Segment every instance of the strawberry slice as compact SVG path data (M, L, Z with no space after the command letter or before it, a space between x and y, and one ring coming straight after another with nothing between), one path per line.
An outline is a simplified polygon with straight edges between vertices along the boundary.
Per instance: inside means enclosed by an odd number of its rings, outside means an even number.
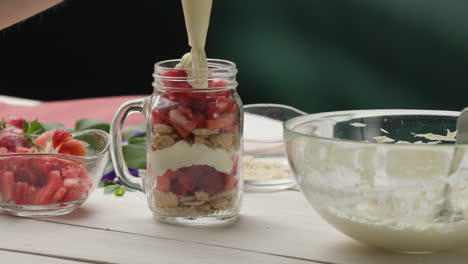
M60 187L57 191L52 197L50 201L51 204L57 203L58 201L64 197L67 191L67 190L64 186Z
M37 190L35 186L28 185L28 187L26 193L24 204L31 205L36 205L37 194Z
M186 82L187 75L186 71L182 70L172 70L162 73L159 74L163 76L162 81L164 86L174 88L192 88L190 84Z
M48 140L53 137L54 134L56 130L54 129L52 130L50 130L43 133L38 137L34 140L34 144L35 144L41 147L46 147L47 143Z
M65 142L62 145L59 150L59 153L72 155L77 156L86 156L86 148L87 144L85 142L78 140L74 139L70 139Z
M7 122L8 124L16 127L20 129L23 129L24 119L22 118L15 117L11 117Z
M85 181L81 179L77 178L68 178L63 181L63 186L68 189L75 188L83 188Z
M197 165L186 168L182 168L188 170L187 174L192 175L192 178L196 178L196 190L207 192L211 195L223 190L224 186L224 178L225 174L219 172L215 169L209 166L203 165Z
M161 191L164 192L169 192L170 190L171 184L171 180L170 176L167 176L163 175L157 177L156 189Z
M196 128L205 128L206 126L206 119L204 115L200 113L194 113L192 120L192 121L196 123Z
M29 148L23 147L17 147L16 149L16 153L33 153L35 149L34 147Z
M186 196L194 193L192 191L192 193L182 185L177 182L175 182L171 187L171 192L179 196Z
M234 188L236 188L238 184L238 177L237 177L239 161L239 157L238 155L234 155L233 158L233 166L230 173L225 175L224 184L225 189L228 190Z
M28 186L29 185L25 182L17 182L12 186L14 186L13 191L13 200L17 205L25 204L27 196Z
M2 203L6 203L10 202L13 198L14 182L14 173L11 171L7 171L2 174L4 175L0 175L0 190L2 197Z
M69 189L63 197L63 198L58 201L64 203L68 202L71 202L83 199L87 195L86 191L88 190L79 188L77 189Z
M181 138L185 139L186 138L190 135L193 130L197 127L197 123L189 119L189 118L192 114L191 110L182 106L180 106L176 109L172 109L169 113L169 120L171 124L176 130Z
M62 179L79 179L80 177L79 173L78 168L77 168L70 166L66 166L68 167L61 168L61 171Z
M207 127L209 129L223 129L224 131L231 132L236 132L238 128L237 122L234 117L235 116L231 113L227 113L222 115L216 119L206 121Z
M218 97L220 98L216 98L214 102L210 102L209 101L206 115L207 114L208 119L214 119L218 118L221 114L231 111L234 105L234 101L231 99L227 97Z
M229 88L225 88L228 84L228 82L223 80L215 80L217 81L213 81L209 82L209 88L213 88L208 90L206 93L206 97L209 98L225 97L229 97L231 95L231 91Z
M63 183L60 176L60 171L50 171L48 175L48 183L42 189L39 197L38 198L38 204L42 205L49 204L51 203L51 199L58 190L61 186L62 187Z
M179 174L178 180L179 184L186 190L192 191L195 189L197 181L197 175L192 175L189 173Z
M52 140L53 148L56 149L60 148L66 141L70 140L72 136L71 133L66 130L62 129L59 128L58 130L57 128L53 134Z
M6 148L9 152L15 152L18 147L30 147L29 143L25 137L24 138L22 129L12 126L8 126L1 131L0 132L0 147Z

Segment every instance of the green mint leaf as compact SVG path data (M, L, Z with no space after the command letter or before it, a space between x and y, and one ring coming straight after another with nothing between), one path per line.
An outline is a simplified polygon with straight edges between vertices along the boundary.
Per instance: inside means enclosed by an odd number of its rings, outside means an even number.
M104 194L111 194L113 193L118 189L116 188L120 188L121 187L117 184L112 184L114 185L109 185L104 188Z
M139 137L134 137L130 139L129 140L129 144L131 144L144 147L146 148L146 135L145 137L137 136Z
M34 140L38 137L36 136L40 135L46 131L42 124L35 120L30 122L28 122L24 120L23 123L23 129L24 137L27 139L31 146L35 146L34 147L39 150L42 150L42 147L39 146L34 143Z
M29 123L25 120L23 120L23 131L25 134L27 130L28 132L29 128Z
M139 144L129 144L122 147L124 158L129 168L142 169L146 168L146 144L143 145Z
M46 131L48 131L54 129L60 128L65 129L71 132L71 129L67 128L62 124L61 123L57 123L51 122L53 123L42 123L42 125Z
M123 130L124 133L128 133L132 134L136 132L145 132L146 130L146 126L147 126L146 122L143 122L143 123L136 125L127 127L123 129Z
M113 185L117 185L119 184L115 181L111 181L103 180L104 181L100 181L98 185L98 187L102 188L105 187Z
M107 132L109 132L110 128L110 124L104 121L92 119L81 119L77 121L75 125L75 130L78 131L89 129L98 129L103 130Z
M2 131L6 126L7 122L3 120L1 120L0 123L0 131Z
M25 134L34 135L39 135L45 132L46 130L41 123L35 120L30 122L24 121L23 124L23 131Z

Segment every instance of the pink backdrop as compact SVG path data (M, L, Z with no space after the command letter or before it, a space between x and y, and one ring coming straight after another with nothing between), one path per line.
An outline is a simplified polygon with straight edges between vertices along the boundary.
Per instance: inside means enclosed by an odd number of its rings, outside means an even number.
M20 106L3 103L0 103L0 119L6 118L14 116L23 118L29 120L37 120L44 123L55 122L61 123L68 127L73 128L77 120L85 118L89 118L106 121L110 123L120 105L128 100L140 98L147 96L148 95L139 95L137 96L120 96L82 99L45 102L35 106ZM126 125L134 125L143 122L145 119L143 115L133 114L128 119Z

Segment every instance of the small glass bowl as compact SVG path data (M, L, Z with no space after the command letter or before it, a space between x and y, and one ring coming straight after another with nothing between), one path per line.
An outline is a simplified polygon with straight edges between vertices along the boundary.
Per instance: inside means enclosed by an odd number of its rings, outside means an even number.
M87 155L82 157L56 153L14 153L0 154L0 212L20 216L53 216L62 215L72 212L86 200L98 184L108 162L109 137L106 132L99 130L85 130L73 134L73 138L85 142Z
M289 106L277 104L250 104L244 106L244 139L243 143L244 147L243 168L244 190L261 192L276 191L287 189L297 186L287 160L283 140L283 122L294 117L305 114L304 112Z

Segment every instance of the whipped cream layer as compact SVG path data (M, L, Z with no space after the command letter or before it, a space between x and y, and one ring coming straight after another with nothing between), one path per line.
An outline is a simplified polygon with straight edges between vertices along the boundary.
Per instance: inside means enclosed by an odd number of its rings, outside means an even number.
M196 165L206 165L212 167L218 171L224 173L230 173L233 166L233 161L229 152L221 148L212 149L205 145L196 143L191 145L185 141L181 140L172 146L164 149L151 152L149 159L153 173L157 176L163 175L169 169L174 171L181 168Z

